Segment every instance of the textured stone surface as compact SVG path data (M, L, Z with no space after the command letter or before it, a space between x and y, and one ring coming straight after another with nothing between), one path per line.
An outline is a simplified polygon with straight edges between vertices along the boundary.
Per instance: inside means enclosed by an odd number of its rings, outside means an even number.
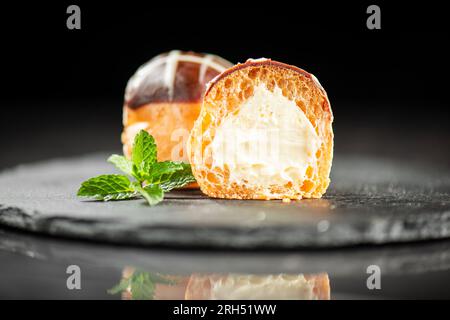
M333 167L332 184L325 198L316 200L305 200L288 203L277 201L247 201L208 199L196 191L173 192L167 196L167 200L155 207L149 207L141 200L102 203L76 199L75 193L81 181L97 174L114 172L113 168L105 162L106 154L101 154L69 159L55 160L15 168L0 174L0 224L47 234L119 243L154 245L246 248L265 247L283 248L300 247L331 247L370 243L383 243L413 241L450 237L450 174L442 170L408 166L408 164L391 162L385 160L349 157L336 159Z

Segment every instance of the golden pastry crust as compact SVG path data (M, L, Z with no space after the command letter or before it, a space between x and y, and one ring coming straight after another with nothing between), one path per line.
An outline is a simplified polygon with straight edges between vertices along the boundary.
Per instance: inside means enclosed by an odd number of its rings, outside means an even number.
M266 59L258 59L239 64L225 71L210 82L204 97L200 115L196 121L188 139L187 151L194 175L202 191L210 197L237 199L283 199L320 198L325 192L330 182L329 176L331 168L333 153L333 135L332 126L333 116L327 94L316 78L311 74L297 67ZM212 166L213 155L208 147L214 139L215 131L221 123L223 119L230 115L237 114L242 103L252 96L254 88L260 84L264 84L271 92L276 87L281 88L282 95L292 101L302 110L314 129L321 143L315 155L315 166L309 166L306 171L306 176L301 185L294 186L290 183L271 186L269 192L263 187L230 181L230 172L226 164L222 167Z
M187 138L192 127L200 112L201 104L197 102L188 103L184 102L174 102L172 103L152 103L144 105L137 109L132 109L125 107L123 113L124 129L122 133L123 153L130 158L135 135L141 130L145 130L154 137L158 148L157 152L158 161L164 161L168 160L189 162L184 149Z

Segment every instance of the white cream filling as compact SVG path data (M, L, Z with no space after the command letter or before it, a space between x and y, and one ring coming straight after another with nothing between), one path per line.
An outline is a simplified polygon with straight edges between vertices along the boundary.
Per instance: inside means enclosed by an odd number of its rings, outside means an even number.
M261 186L282 185L291 182L295 185L301 185L304 180L308 165L316 166L315 154L320 146L320 140L314 128L303 112L294 102L283 96L281 89L276 86L273 93L262 84L254 88L254 94L243 103L238 114L227 116L218 127L210 147L212 152L213 166L223 168L226 163L230 170L230 181L235 183Z
M285 275L281 274L279 275L258 276L256 275L230 275L225 278L211 284L211 299L216 300L270 300L275 299L286 300L290 299L295 300L311 300L316 299L313 291L314 287L312 282L308 282L303 275Z

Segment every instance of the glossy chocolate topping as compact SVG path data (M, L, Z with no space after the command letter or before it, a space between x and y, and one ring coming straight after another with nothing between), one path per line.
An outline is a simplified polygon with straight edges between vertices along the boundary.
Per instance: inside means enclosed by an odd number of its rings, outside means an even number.
M152 59L140 67L130 79L127 85L125 93L125 105L130 108L135 109L148 103L169 102L199 102L205 90L207 83L222 72L232 66L230 62L215 55L194 53L194 52L171 51L157 56Z

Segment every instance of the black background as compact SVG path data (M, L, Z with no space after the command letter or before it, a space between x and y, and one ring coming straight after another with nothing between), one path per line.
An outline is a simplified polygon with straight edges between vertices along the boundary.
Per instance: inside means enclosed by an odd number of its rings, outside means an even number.
M1 23L3 96L0 123L0 169L22 163L89 152L120 149L121 115L124 89L128 79L140 65L155 55L173 49L190 50L218 54L233 62L243 62L248 58L265 57L296 65L316 75L328 93L335 117L336 155L352 153L414 161L427 161L436 165L450 167L450 132L447 94L449 63L448 34L444 7L436 2L417 4L409 2L360 2L337 4L296 2L244 3L221 2L217 8L213 3L179 5L169 2L165 8L131 1L115 3L109 2L61 1L57 3L19 3L2 7ZM81 9L81 30L67 30L66 25L66 7L77 3ZM381 7L381 30L367 30L367 6L374 3Z

